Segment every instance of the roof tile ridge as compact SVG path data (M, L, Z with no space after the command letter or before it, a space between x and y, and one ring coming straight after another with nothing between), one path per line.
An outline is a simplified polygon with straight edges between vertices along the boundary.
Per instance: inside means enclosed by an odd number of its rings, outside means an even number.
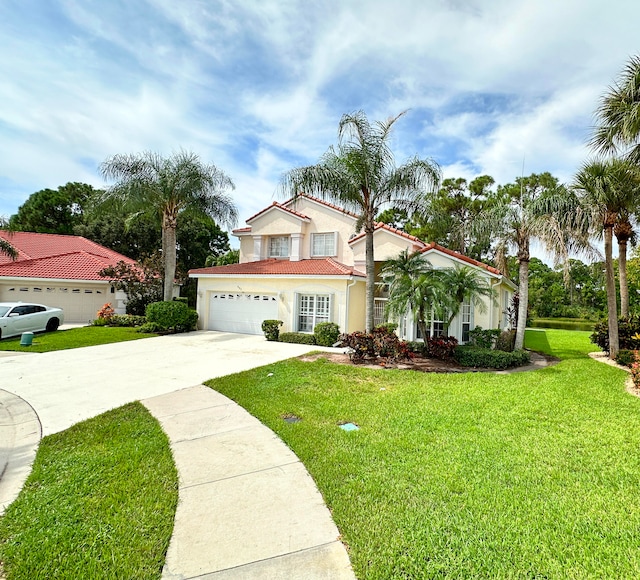
M291 198L285 202L285 205L295 201L300 198L305 198L350 216L356 219L359 217L353 212L342 207L327 201L305 193L301 193L296 196Z
M487 270L498 275L502 275L501 271L498 269L485 263L465 255L457 251L449 249L434 242L430 242L421 252L425 252L431 249L436 249L445 253L472 264Z

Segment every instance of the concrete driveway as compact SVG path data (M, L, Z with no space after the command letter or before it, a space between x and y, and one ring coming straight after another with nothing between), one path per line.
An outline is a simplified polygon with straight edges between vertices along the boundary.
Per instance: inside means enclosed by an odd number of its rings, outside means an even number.
M59 432L78 422L132 401L147 398L200 384L206 380L301 355L317 347L306 345L267 342L263 336L257 336L204 331L164 336L133 341L46 353L8 356L0 358L0 388L19 396L34 408L41 422L43 436Z
M156 337L127 342L45 353L3 353L0 357L0 513L17 494L28 474L40 438L66 429L76 423L132 401L146 399L199 385L206 380L301 355L315 348L305 345L268 342L261 336L200 331L191 333Z

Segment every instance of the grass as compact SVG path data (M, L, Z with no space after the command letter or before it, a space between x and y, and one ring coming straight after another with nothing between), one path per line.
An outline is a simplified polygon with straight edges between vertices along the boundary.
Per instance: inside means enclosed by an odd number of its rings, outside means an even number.
M480 578L640 578L640 454L636 434L640 429L640 400L624 392L625 373L584 356L592 349L587 332L540 330L527 332L527 345L562 359L560 363L539 371L500 375L487 373L425 374L394 370L375 370L336 365L325 360L310 362L291 360L208 382L210 386L232 398L279 434L301 459L319 486L346 543L358 579ZM361 426L359 431L345 433L337 424L349 421ZM293 414L303 419L297 424L286 423L282 417Z
M567 330L593 331L596 322L585 319L557 318L538 318L532 320L531 327L538 328L547 328Z
M110 327L86 326L47 333L39 333L34 336L32 346L20 346L20 336L0 341L0 351L39 352L46 352L90 346L148 338L157 334L139 333L136 328L124 327Z
M31 474L18 499L10 505L0 521L0 577L11 579L133 578L138 579L160 578L165 556L172 530L177 497L177 476L166 436L157 422L140 403L132 403L76 425L65 431L42 439Z

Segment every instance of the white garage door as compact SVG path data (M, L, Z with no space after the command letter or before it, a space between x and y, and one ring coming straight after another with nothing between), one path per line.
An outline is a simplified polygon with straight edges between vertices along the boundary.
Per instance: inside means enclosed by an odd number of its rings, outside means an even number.
M278 306L276 294L268 294L213 292L210 295L210 304L208 330L214 330L247 334L262 334L261 324L265 319L278 319Z
M38 303L63 309L65 322L87 323L96 318L98 310L107 302L113 302L113 296L108 285L75 284L62 285L54 283L44 283L36 285L32 282L28 284L7 284L0 288L0 301L17 301Z

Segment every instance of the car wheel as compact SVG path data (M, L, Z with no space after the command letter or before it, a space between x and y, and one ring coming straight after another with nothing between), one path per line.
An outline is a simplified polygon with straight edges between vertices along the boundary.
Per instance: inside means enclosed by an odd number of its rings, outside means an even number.
M46 327L46 331L48 332L52 332L57 330L59 326L59 319L57 318L51 318L47 323Z

